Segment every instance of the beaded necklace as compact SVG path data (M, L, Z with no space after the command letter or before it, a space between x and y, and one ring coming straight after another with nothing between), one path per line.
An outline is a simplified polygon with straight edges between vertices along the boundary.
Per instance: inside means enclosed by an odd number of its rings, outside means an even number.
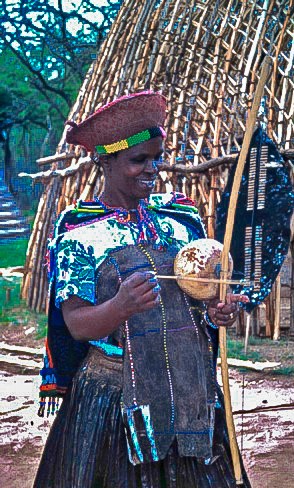
M136 209L126 209L122 207L116 207L110 206L103 201L104 196L103 192L99 197L95 197L95 201L100 204L102 208L106 211L113 211L118 222L130 226L133 224L137 225L139 232L137 244L146 243L150 240L155 242L159 237L151 218L147 210L148 201L140 200L138 205ZM133 222L131 219L131 213L136 213L137 222ZM145 235L144 229L146 229L146 233Z
M171 406L170 421L170 427L172 431L173 429L175 418L175 409L174 396L174 392L171 374L170 363L170 359L168 350L167 345L167 327L166 312L164 304L162 299L159 294L161 313L162 317L163 333L163 344L165 360L166 368L168 379L169 385ZM153 272L157 275L158 271L154 260L150 253L144 247L141 243L138 247L148 260L152 267Z

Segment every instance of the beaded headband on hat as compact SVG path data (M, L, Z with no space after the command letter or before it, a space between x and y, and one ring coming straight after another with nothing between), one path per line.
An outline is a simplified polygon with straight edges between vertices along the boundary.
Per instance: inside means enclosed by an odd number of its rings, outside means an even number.
M157 136L165 137L165 133L162 128L164 124L166 113L166 100L162 93L150 91L141 92L127 95L119 98L101 107L93 114L78 124L72 121L66 122L71 126L66 133L66 141L71 144L83 146L89 151L96 151L100 154L109 154L128 148Z
M96 150L98 154L109 154L129 148L146 141L159 136L166 138L166 133L162 127L153 127L153 128L142 131L127 138L119 141L115 143L108 145L100 145L96 146Z

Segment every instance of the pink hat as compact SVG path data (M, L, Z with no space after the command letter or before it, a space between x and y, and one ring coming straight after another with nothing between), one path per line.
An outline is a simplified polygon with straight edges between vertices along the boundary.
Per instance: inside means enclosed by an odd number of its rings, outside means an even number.
M100 108L93 114L79 124L69 121L66 123L71 125L66 134L66 141L71 144L80 145L84 147L89 151L93 151L96 149L99 153L104 154L112 153L132 146L160 135L164 138L166 135L162 127L166 116L166 99L161 93L150 91L146 91L121 97Z

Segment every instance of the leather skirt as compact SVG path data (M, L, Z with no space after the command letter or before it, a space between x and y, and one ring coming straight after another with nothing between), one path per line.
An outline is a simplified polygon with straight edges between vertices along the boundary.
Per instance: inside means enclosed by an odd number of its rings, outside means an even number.
M127 446L121 413L122 375L122 360L105 356L96 347L91 347L87 356L81 365L74 379L72 389L66 395L50 432L41 460L34 484L34 488L235 488L236 484L234 478L225 423L222 395L218 388L220 407L216 409L216 416L213 447L213 457L208 465L201 459L190 457L182 457L178 455L176 441L172 444L165 459L159 462L143 463L134 467L128 460ZM244 488L250 488L250 484L244 471Z

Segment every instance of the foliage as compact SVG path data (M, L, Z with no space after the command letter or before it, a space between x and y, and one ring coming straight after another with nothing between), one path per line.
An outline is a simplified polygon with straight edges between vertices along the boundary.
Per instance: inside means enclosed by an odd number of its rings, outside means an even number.
M1 86L0 89L0 141L1 143L5 142L6 131L11 127L12 123L11 116L11 112L13 105L13 100L12 95L8 89L4 86Z
M6 47L0 54L0 77L1 81L0 98L0 123L6 119L10 125L22 125L24 130L29 130L32 125L39 126L45 129L47 128L46 121L46 116L48 112L48 103L40 103L40 97L36 97L36 91L29 81L29 71L19 60L16 55Z

